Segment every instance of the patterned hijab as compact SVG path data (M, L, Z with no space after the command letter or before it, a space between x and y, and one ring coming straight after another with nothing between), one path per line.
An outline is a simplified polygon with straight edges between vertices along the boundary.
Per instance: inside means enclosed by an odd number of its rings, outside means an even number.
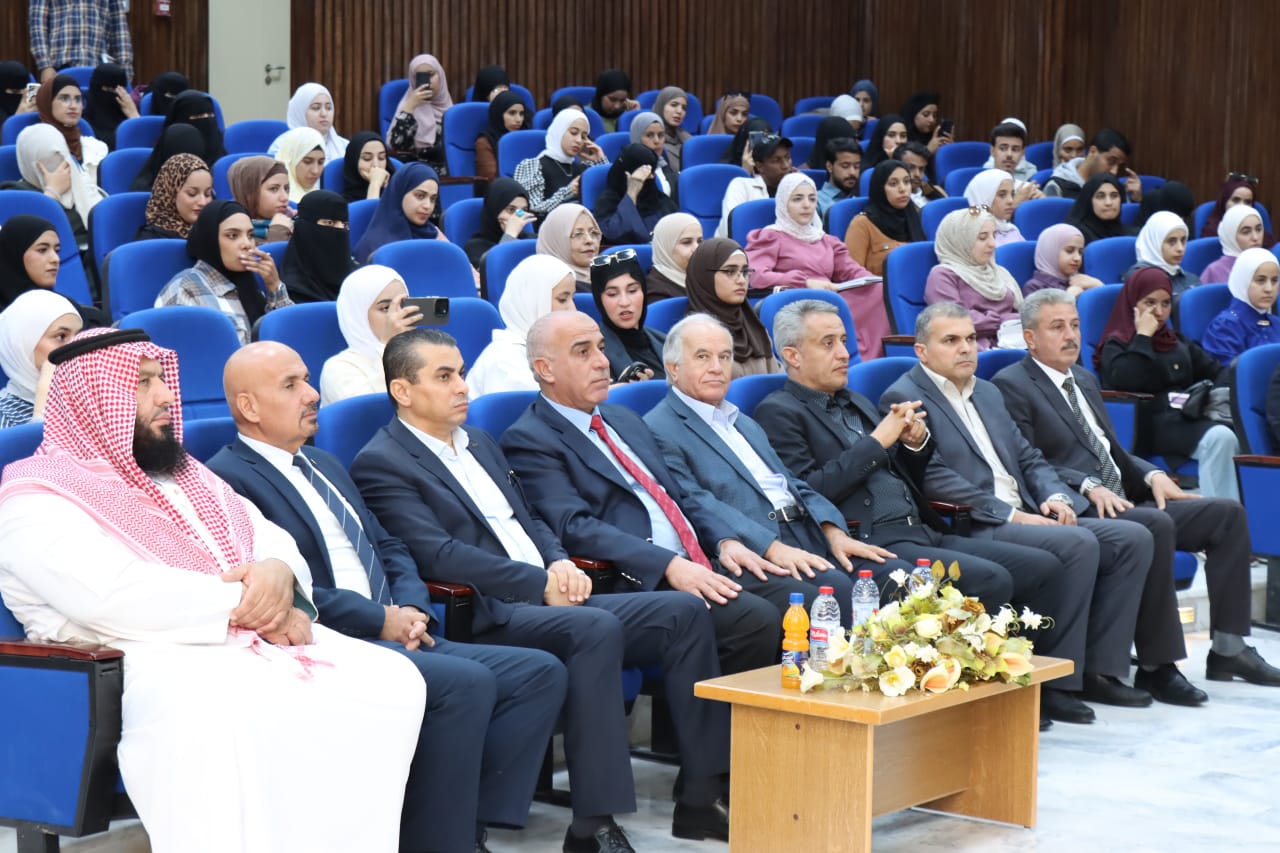
M176 198L182 187L192 174L202 170L208 172L210 168L198 157L191 154L179 154L170 158L161 168L153 185L151 195L146 205L145 218L146 224L165 230L185 239L190 233L192 226L183 220L176 207Z
M973 251L982 226L988 222L994 227L996 223L995 217L985 211L974 215L967 209L952 211L940 222L935 239L935 249L940 265L956 273L971 287L985 298L994 302L1003 300L1006 295L1012 294L1015 306L1022 304L1021 290L1008 271L991 260L980 266L973 259Z
M722 302L715 290L715 271L723 266L731 256L741 253L744 265L748 262L745 252L735 241L725 238L711 238L699 245L690 258L685 279L689 302L689 313L707 313L721 321L730 331L734 345L734 361L742 363L758 358L771 358L772 345L767 331L747 301L739 305Z
M816 194L816 187L812 179L802 172L793 172L784 176L778 184L775 200L775 223L766 228L779 231L805 243L816 243L825 236L820 224L816 206L813 215L808 224L802 225L791 216L788 210L788 203L797 190L813 190Z

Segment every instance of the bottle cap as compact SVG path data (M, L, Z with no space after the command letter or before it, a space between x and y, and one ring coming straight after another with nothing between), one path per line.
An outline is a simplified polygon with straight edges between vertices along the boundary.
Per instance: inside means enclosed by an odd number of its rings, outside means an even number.
M917 559L916 564L917 567L930 567L931 564L929 560L925 558Z
M789 603L792 605L804 605L804 593L794 592L789 594Z
M834 588L831 586L820 586L819 591L820 595L834 595Z
M872 570L868 569L860 569L858 572L858 578L871 578L873 574Z

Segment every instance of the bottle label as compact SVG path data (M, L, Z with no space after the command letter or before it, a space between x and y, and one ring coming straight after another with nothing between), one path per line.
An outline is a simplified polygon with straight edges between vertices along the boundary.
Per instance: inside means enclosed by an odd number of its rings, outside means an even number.
M823 627L811 627L810 632L810 639L811 643L828 643L829 637L827 628Z
M782 666L784 675L795 674L798 678L801 667L808 661L808 654L802 651L784 650L782 654Z

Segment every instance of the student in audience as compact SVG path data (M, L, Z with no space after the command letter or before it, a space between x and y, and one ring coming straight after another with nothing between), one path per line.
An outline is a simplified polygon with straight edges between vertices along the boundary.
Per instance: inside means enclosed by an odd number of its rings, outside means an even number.
M1264 246L1265 235L1263 223L1260 215L1251 205L1237 204L1227 209L1226 213L1218 224L1217 235L1224 254L1203 269L1199 277L1203 283L1219 283L1228 281L1232 269L1239 255L1245 250Z
M864 121L868 121L879 116L878 104L879 100L878 89L870 79L863 79L855 82L852 87L849 94L857 100L862 109Z
M862 150L856 139L849 137L832 139L824 145L823 165L827 173L827 179L818 194L818 204L819 218L824 220L831 207L838 201L859 196L862 156Z
M208 163L212 165L215 161L226 154L222 132L217 123L216 112L213 98L206 93L195 90L188 90L177 95L170 106L166 119L165 128L169 128L175 124L188 124L199 131L204 141L204 150L201 156Z
M386 392L382 355L386 342L397 334L413 328L422 315L417 308L401 304L409 292L399 273L389 267L371 264L351 271L341 283L336 301L339 326L348 348L325 360L319 382L321 407L350 397Z
M432 239L448 241L432 220L439 195L439 177L426 163L414 162L401 167L396 172L382 196L365 233L355 248L355 257L361 263L367 263L377 249L389 243L409 239Z
M338 134L334 128L334 105L332 96L327 88L318 83L311 82L300 85L288 102L286 121L290 130L309 127L321 135L326 162L342 158L348 146L348 140ZM266 153L275 156L288 133L276 137Z
M1021 242L1025 239L1012 220L1015 205L1015 177L1003 168L991 168L979 173L972 178L965 190L965 197L972 207L987 209L996 221L996 229L995 238L997 247L1011 243Z
M256 243L288 241L293 232L294 209L289 206L289 178L286 164L265 155L255 155L238 159L228 170L227 178L233 198L249 212L253 223L253 236Z
M538 233L537 253L553 256L569 266L577 284L577 292L590 293L590 280L589 265L598 254L602 244L602 231L591 212L579 204L565 204L558 207L547 217Z
M352 136L344 156L342 197L349 202L379 198L394 171L394 165L390 163L386 147L380 135L372 131L361 131Z
M935 153L939 147L952 141L952 131L944 131L939 116L940 97L937 92L919 91L910 96L899 113L906 122L908 141L918 142L928 147L931 153Z
M207 159L205 139L198 129L183 123L179 123L164 128L156 142L147 161L139 170L131 184L130 191L137 192L150 192L161 167L172 157L184 154L196 156L211 167L213 161Z
M1218 227L1228 210L1237 205L1253 206L1257 203L1256 192L1257 178L1238 172L1232 172L1223 184L1219 195L1199 236L1204 237L1219 236Z
M934 243L939 263L929 272L924 293L926 303L950 302L961 305L968 311L977 335L976 349L980 352L997 346L1020 348L1022 338L1016 327L1023 294L1009 272L994 262L996 221L990 212L974 208L952 211L940 222Z
M724 94L717 104L715 117L708 129L708 134L723 134L736 135L750 116L750 99L747 93L739 91L731 91Z
M1184 219L1169 211L1157 211L1139 231L1136 242L1136 262L1125 274L1126 279L1130 277L1139 269L1153 266L1161 268L1171 278L1175 300L1188 289L1200 284L1200 280L1195 274L1183 269L1180 265L1185 254L1188 230Z
M755 167L752 155L751 137L752 133L758 133L762 136L769 136L772 132L766 119L758 117L749 117L739 128L734 137L723 153L719 162L734 165L740 166L750 174L755 174Z
M1090 178L1079 191L1065 221L1080 230L1087 244L1098 239L1128 235L1128 230L1120 218L1123 195L1123 188L1115 176L1107 172L1101 172Z
M2 61L0 65L0 123L16 114L30 112L36 109L34 99L27 96L26 87L29 81L29 71L20 61Z
M485 256L493 246L515 240L533 238L533 233L529 226L538 220L528 209L529 204L526 192L518 182L509 178L498 178L490 184L482 209L480 227L466 242L463 247L473 267L479 269Z
M1158 188L1144 193L1134 224L1140 230L1155 212L1162 211L1172 212L1188 223L1194 214L1195 204L1193 193L1187 185L1175 180L1170 180Z
M575 109L585 114L585 109L580 99L571 94L562 94L551 102L550 108L552 118L567 109Z
M508 74L505 68L499 65L493 64L484 66L477 72L472 89L470 100L473 102L490 103L501 93L510 91L510 82Z
M820 122L814 133L814 143L807 160L803 167L810 169L820 169L825 168L828 142L838 139L850 139L854 138L848 123L841 117L829 116Z
M885 261L891 251L901 245L926 240L918 208L911 201L912 184L907 167L899 161L887 160L876 166L869 183L869 201L863 212L853 218L844 236L845 244L852 259L873 274L883 276Z
M326 190L316 190L305 197L299 204L294 223L294 232L286 247L281 270L282 276L289 283L291 299L296 303L336 300L342 282L355 267L350 246L348 204L340 195Z
M491 181L498 177L498 164L497 155L499 139L508 132L528 128L528 117L525 103L519 94L508 90L504 90L495 94L489 102L488 115L488 127L475 139L475 176Z
M1160 454L1174 471L1189 458L1199 462L1200 492L1206 496L1239 499L1233 457L1239 453L1239 443L1231 427L1206 416L1219 402L1223 404L1229 372L1198 344L1175 333L1168 322L1173 303L1173 285L1167 272L1157 265L1137 270L1126 282L1102 333L1093 361L1104 388L1151 394L1149 428L1139 432L1137 452L1145 456ZM1216 387L1204 403L1202 412L1187 411L1179 394L1206 379Z
M216 200L204 207L187 239L187 253L196 262L194 266L177 274L162 289L154 302L157 308L172 305L192 305L220 310L231 319L242 345L250 341L253 324L268 311L293 304L270 255L256 247L253 240L253 226L248 211L236 201ZM254 273L261 277L266 289L266 296L260 290Z
M652 244L653 252L653 265L646 280L645 295L646 304L668 298L686 295L686 272L690 258L694 251L703 241L703 231L701 223L692 215L680 211L663 217L654 228Z
M1095 134L1085 155L1061 164L1056 167L1050 180L1044 188L1045 195L1052 197L1076 198L1090 179L1102 172L1118 178L1123 170L1126 174L1126 187L1129 191L1130 200L1141 201L1141 186L1136 174L1125 168L1131 152L1129 142L1121 133L1110 128L1103 128Z
M652 151L658 157L658 167L655 172L655 179L662 192L673 199L677 198L678 174L668 161L666 155L666 132L665 125L659 114L649 111L642 111L635 116L629 128L630 140L632 144L640 144Z
M199 214L214 197L211 173L207 164L193 154L179 154L169 159L162 167L156 179L146 206L145 223L139 230L135 239L186 239Z
M581 173L591 165L606 162L605 154L589 137L589 124L585 114L575 109L565 109L555 115L546 133L544 150L538 157L525 159L516 166L513 177L527 189L531 210L543 219L559 205L581 199Z
M1080 272L1083 258L1084 239L1079 229L1067 223L1058 223L1044 230L1038 238L1034 255L1035 271L1030 279L1023 283L1022 290L1027 295L1041 289L1053 288L1066 291L1075 298L1083 291L1104 284L1098 279Z
M596 81L596 91L590 105L601 117L606 132L616 132L618 117L625 111L639 109L639 104L632 97L632 85L629 76L621 70L612 69L601 72Z
M774 197L783 177L795 171L791 158L792 140L779 135L769 133L750 146L751 177L735 177L727 185L722 201L722 215L715 233L719 238L729 235L729 220L732 209L746 201Z
M722 322L732 333L734 344L733 378L745 375L776 373L782 370L774 356L769 334L748 302L747 294L752 281L752 272L747 255L735 241L724 238L713 238L705 241L696 248L689 260L686 272L686 292L689 300L688 313L708 313Z
M1020 185L1030 180L1039 168L1024 156L1027 136L1025 125L1018 119L1006 119L992 129L990 137L990 145L991 155L984 164L984 168L1002 170L1011 175Z
M1257 346L1280 343L1280 319L1274 312L1280 278L1280 263L1271 251L1261 248L1250 248L1241 253L1230 274L1228 286L1233 298L1230 304L1216 316L1205 331L1201 344L1205 351L1216 358L1225 367L1230 367L1243 352Z
M65 212L80 251L85 253L89 244L87 226L90 211L105 195L93 179L91 174L77 163L62 134L47 124L37 123L26 128L19 134L16 146L16 156L22 181L17 188L40 192L57 201Z
M69 340L83 328L83 322L75 305L64 297L49 290L38 288L18 295L0 314L0 367L9 381L0 394L0 428L15 426L42 419L45 400L53 365L46 366L49 353Z
M128 82L126 70L123 66L112 63L103 63L95 67L91 75L85 105L84 116L92 128L95 137L105 143L110 151L115 149L116 130L121 122L139 115L138 109L127 88Z
M52 79L42 84L37 91L36 101L40 122L54 128L64 140L65 145L91 182L97 184L97 167L108 153L108 144L91 136L82 135L79 121L83 113L83 93L75 79L66 74L59 74Z
M453 104L444 70L436 58L428 54L422 54L412 58L408 68L408 89L400 101L387 132L386 141L392 152L403 161L421 160L441 175L447 174L447 169L443 136L443 115Z
M677 204L658 187L655 175L659 169L658 156L643 145L630 144L625 146L609 170L605 188L596 199L594 212L605 243L614 244L651 242L653 229L661 218L677 211Z
M8 218L0 229L0 309L7 308L19 295L32 290L52 290L55 285L60 267L59 254L61 250L61 243L53 223L34 215L20 214ZM110 319L105 313L90 305L75 305L85 325L91 327L109 325Z
M147 114L167 116L174 100L179 94L191 88L188 78L180 72L174 71L166 71L156 76L152 81L147 92L151 97Z
M572 270L562 261L549 255L536 254L521 261L509 275L498 306L505 327L493 330L491 341L468 369L467 392L470 399L493 392L538 389L527 358L526 340L529 330L537 319L553 311L575 311L576 307L573 298L575 283Z
M1059 126L1055 133L1054 140L1052 166L1055 170L1061 166L1085 154L1085 145L1086 139L1084 129L1077 125L1068 123Z
M864 127L864 113L860 103L850 95L838 95L833 101L828 110L830 116L844 119L849 126L848 136L856 140L861 139Z
M894 155L898 148L908 141L907 124L898 114L890 114L880 119L868 142L863 163L863 169L872 168L887 159L895 159Z
M670 86L662 88L656 97L652 110L661 117L664 125L666 158L676 172L680 172L682 167L681 158L682 145L693 135L681 127L688 110L688 96L680 87Z
M622 374L633 364L642 364L643 368L633 373L627 381L639 381L666 378L661 350L666 334L644 326L647 302L644 274L633 250L623 250L602 256L591 266L592 297L600 316L600 328L604 338L605 355L608 359L610 376L614 382L621 381Z
M280 144L275 155L277 160L285 165L289 180L289 199L295 206L308 193L319 188L326 160L323 137L311 127L300 127L288 131L279 138Z

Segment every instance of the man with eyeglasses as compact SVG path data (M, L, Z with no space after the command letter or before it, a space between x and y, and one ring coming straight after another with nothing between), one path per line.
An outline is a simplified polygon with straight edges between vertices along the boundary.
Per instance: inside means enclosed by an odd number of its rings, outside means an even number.
M741 177L732 179L726 188L722 203L722 216L715 233L715 237L729 237L729 215L733 208L747 201L773 197L782 178L787 174L795 170L791 160L792 140L777 134L766 134L752 141L750 148L752 163L752 177Z
M113 62L123 66L131 79L133 52L127 20L128 4L122 0L29 0L28 25L30 36L30 48L43 83L53 79L59 69L74 66L96 66L103 62Z

